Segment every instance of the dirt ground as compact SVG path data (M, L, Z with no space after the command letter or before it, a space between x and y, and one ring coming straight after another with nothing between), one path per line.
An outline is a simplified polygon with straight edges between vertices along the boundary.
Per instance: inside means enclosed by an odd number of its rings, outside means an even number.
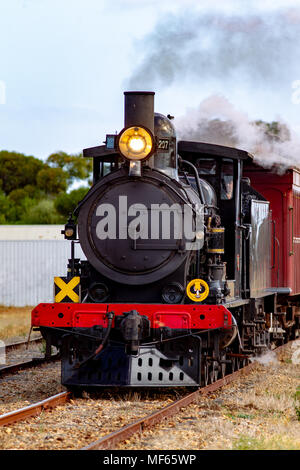
M300 339L291 343L282 353L269 352L260 358L254 371L235 382L221 389L208 397L202 397L197 404L192 404L174 417L139 436L135 436L119 446L118 449L135 450L179 450L300 450Z
M214 449L245 450L300 450L300 339L291 343L282 353L269 352L260 359L254 371L234 383L229 385L207 398L202 397L199 402L184 409L175 417L138 436L132 438L117 447L121 450L175 450L179 449L194 450ZM59 409L28 421L28 426L20 425L1 429L0 441L3 449L14 448L37 448L41 449L78 448L113 430L114 426L110 428L103 427L104 410L108 425L115 415L117 425L124 418L124 424L133 417L131 407L136 408L137 404L130 401L128 409L109 406L112 398L104 403L99 402L100 415L95 414L95 400L88 400L88 406L91 410L91 434L86 433L87 427L86 406L82 407L84 400L75 411L76 421L69 422L66 418L73 416L70 410L71 404L61 410L61 419L56 419ZM30 317L31 307L16 308L0 307L0 339L27 337L30 326ZM17 387L18 376L11 376L6 387L2 386L2 400L9 410L24 406L23 399L28 400L28 394L22 392L25 385L24 374L30 373L24 370L19 391ZM45 369L40 379L38 369L36 379L26 382L39 392L47 393ZM61 391L59 371L51 366L48 381L54 392ZM79 432L75 443L67 439L67 434L75 428ZM33 401L38 398L29 389L29 395ZM140 415L148 414L141 407ZM142 398L135 394L138 403ZM39 436L32 442L32 435ZM8 401L7 393L13 395ZM21 438L16 443L16 434ZM36 386L40 384L41 390Z
M11 340L23 339L27 337L30 329L31 319L31 312L33 308L29 306L23 307L8 307L0 306L0 340L12 339Z
M198 402L187 407L175 416L158 425L154 428L135 436L118 446L118 450L293 450L300 450L300 340L297 340L280 353L270 352L262 357L253 371L207 397L199 397ZM116 395L115 391L95 394L84 393L82 398L73 400L68 404L11 426L0 428L0 449L79 449L124 425L170 403L175 399L174 390L165 390L163 394L157 394L152 390L146 394L139 391L125 391ZM4 378L0 395L0 412L6 412L39 400L50 394L57 393L62 390L59 374L59 364L49 364L40 369L29 370Z

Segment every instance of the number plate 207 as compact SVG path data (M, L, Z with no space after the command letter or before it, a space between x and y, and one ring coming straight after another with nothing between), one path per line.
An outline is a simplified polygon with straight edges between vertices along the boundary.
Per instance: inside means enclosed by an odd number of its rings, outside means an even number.
M165 151L169 150L169 140L167 139L159 139L158 142L157 148L161 150L165 150Z

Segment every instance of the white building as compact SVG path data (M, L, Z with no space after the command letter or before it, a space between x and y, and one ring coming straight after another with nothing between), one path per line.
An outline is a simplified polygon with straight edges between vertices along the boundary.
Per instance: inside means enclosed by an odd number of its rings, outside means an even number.
M65 239L61 232L65 227L62 225L0 225L0 305L9 306L34 306L42 302L53 302L53 280L54 276L66 276L67 272L67 264L70 257L71 249L71 243ZM80 246L76 243L75 256L80 258L85 259Z

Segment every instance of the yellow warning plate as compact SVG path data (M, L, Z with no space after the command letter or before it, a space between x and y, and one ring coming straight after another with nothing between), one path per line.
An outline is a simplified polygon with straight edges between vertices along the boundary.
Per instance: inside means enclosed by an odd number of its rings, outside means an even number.
M71 278L63 277L54 277L54 299L56 303L65 302L71 302L76 303L80 302L80 276L76 276Z
M209 287L207 283L202 279L192 279L194 280L190 281L188 285L187 284L186 292L188 296L191 300L196 302L200 302L206 299L209 294Z

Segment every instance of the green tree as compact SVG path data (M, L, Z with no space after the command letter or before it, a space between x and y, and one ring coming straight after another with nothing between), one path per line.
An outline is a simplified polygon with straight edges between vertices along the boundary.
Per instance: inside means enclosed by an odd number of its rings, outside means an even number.
M71 212L75 209L77 205L84 197L88 191L88 187L81 187L74 190L69 193L63 193L58 196L55 200L54 205L58 213L62 215L66 219Z
M274 141L283 142L290 140L291 136L288 127L284 124L277 121L267 122L260 120L258 120L254 123L263 130L266 136L270 141Z
M3 191L1 189L0 191L0 224L7 224L8 222L8 214L11 208L11 204L10 202Z
M66 190L67 188L67 184L68 176L66 172L60 168L52 168L48 167L40 170L37 175L36 180L38 188L42 190L45 194L49 195L55 195Z
M27 185L36 186L36 177L40 170L48 166L44 162L32 156L27 156L21 153L5 151L0 151L0 186L7 196L11 191L25 187Z
M38 200L42 198L44 195L44 193L36 187L29 185L28 185L23 188L17 189L14 190L9 193L8 197L13 203L18 204L22 204L22 203L26 198Z
M92 170L92 163L91 159L87 159L82 156L82 153L74 154L68 154L64 152L60 151L52 154L47 158L46 163L54 168L59 168L63 170L67 173L68 177L68 184L72 184L76 180L88 180L91 174Z
M46 163L32 156L27 156L21 153L6 151L0 151L0 224L22 224L64 223L65 219L87 192L88 188L80 188L67 194L68 186L75 180L88 178L92 169L92 162L83 158L81 154L69 155L63 151L50 155Z
M35 195L30 189L29 185L23 188L14 190L6 197L9 202L9 209L7 212L7 219L9 223L18 223L30 209L37 204L42 197L42 193L38 191L35 192Z

